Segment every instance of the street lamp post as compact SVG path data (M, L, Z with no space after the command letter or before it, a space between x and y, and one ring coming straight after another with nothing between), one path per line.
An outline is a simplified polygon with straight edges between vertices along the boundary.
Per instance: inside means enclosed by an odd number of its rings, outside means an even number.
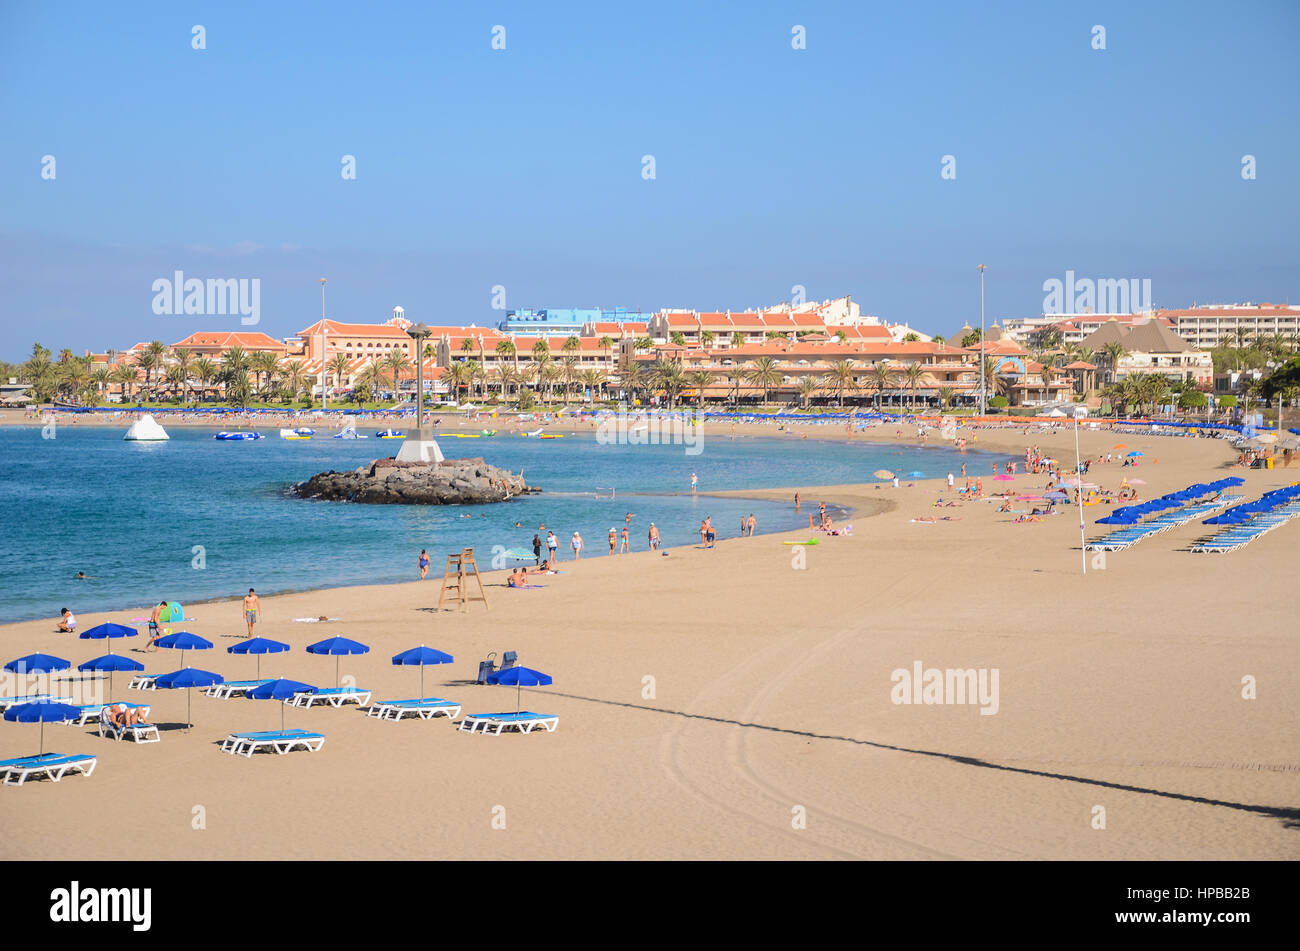
M321 354L322 364L322 412L327 410L328 369L326 361L327 355L327 330L325 324L325 286L328 280L322 277L319 281L321 288L321 326L322 348Z
M980 273L980 318L981 322L980 351L980 382L979 415L983 416L986 412L985 326L984 281L984 273L988 266L980 263L977 267Z
M422 322L407 328L406 333L414 342L417 372L417 391L416 395L417 425L420 440L424 441L430 438L425 427L423 405L423 352L424 342L431 333L431 329Z

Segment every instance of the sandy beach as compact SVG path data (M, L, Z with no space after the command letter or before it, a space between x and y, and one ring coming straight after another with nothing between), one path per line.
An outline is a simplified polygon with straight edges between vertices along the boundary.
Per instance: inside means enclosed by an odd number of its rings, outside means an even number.
M261 672L330 686L336 661L302 652L304 645L337 633L371 645L370 654L341 658L341 672L382 699L417 696L419 669L391 666L391 655L422 643L455 654L455 664L425 669L425 693L462 702L466 713L514 709L515 690L469 684L487 653L518 650L520 662L553 675L554 686L523 689L523 707L560 716L556 733L496 737L458 733L446 720L382 722L349 707L286 710L286 724L327 734L322 752L232 758L217 750L226 733L279 726L278 703L193 697L193 730L184 733L184 691L127 692L120 674L115 699L151 702L163 742L141 746L101 739L94 727L45 726L46 749L99 756L95 775L5 789L0 799L4 859L398 858L915 859L1296 859L1300 854L1300 651L1293 608L1300 523L1291 523L1231 555L1199 555L1181 550L1206 531L1196 522L1081 567L1077 510L1022 525L984 500L935 509L942 481L824 486L795 464L787 487L741 495L833 503L852 509L853 534L795 547L809 532L722 539L718 547L568 561L537 590L507 590L502 572L485 575L490 606L436 611L443 552L434 552L429 581L268 596L258 634L291 643L293 652L262 657ZM1082 452L1094 459L1121 442L1147 454L1138 470L1095 464L1090 479L1114 490L1124 474L1145 479L1144 499L1224 475L1242 475L1246 499L1298 479L1300 470L1240 470L1226 441L1140 436L1084 430ZM997 670L997 707L893 703L893 671L924 667ZM238 680L254 676L255 659L225 653L243 634L238 590L227 602L195 605L184 628L214 641L216 650L186 654L186 662ZM110 648L53 631L53 620L0 627L6 659L39 650L79 662ZM985 431L970 446L1020 457L1035 444L1073 463L1073 430L1032 433ZM1 723L0 757L35 752L37 725ZM142 654L144 637L111 643L158 674L182 666L176 651ZM81 628L148 615L138 611L78 612ZM1046 477L1022 475L1002 484L974 471L994 486L1041 489ZM1087 509L1088 538L1101 534L1101 508ZM895 427L877 427L852 438L893 440ZM1243 699L1243 678L1254 678L1255 699ZM845 438L829 426L809 438ZM294 622L324 614L338 622Z

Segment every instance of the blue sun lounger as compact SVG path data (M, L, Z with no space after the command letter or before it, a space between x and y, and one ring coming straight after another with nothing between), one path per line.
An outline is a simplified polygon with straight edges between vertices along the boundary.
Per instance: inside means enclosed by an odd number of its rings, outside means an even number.
M351 687L322 688L315 693L307 692L297 693L291 698L283 701L292 706L309 708L316 702L327 703L335 707L341 707L344 702L355 702L362 706L369 705L373 692L364 689Z
M96 756L80 754L71 756L53 753L39 755L1 761L0 766L4 774L4 785L21 785L33 774L42 774L56 783L60 781L67 772L76 770L88 776L94 771L97 760Z
M221 750L235 755L243 755L250 758L257 749L266 747L279 754L285 754L297 746L301 746L311 752L320 751L325 740L325 735L296 729L229 734L222 744Z
M380 701L370 705L366 716L399 721L406 713L411 713L423 719L430 719L441 714L453 720L461 713L461 706L453 701L435 698Z
M120 742L124 736L129 736L138 744L142 743L159 742L161 738L157 725L151 723L119 725L113 722L108 715L109 706L103 706L100 711L98 728L100 737L108 737Z
M466 716L457 727L459 731L475 733L479 732L499 735L508 728L524 733L530 733L536 727L540 726L553 733L558 725L558 716L540 714L528 711L523 712L472 714Z
M233 697L237 694L242 694L272 680L270 679L227 681L213 685L205 690L206 696L222 699L228 699Z
M153 674L145 674L141 673L135 675L127 685L127 689L152 690L156 689L156 681L159 675Z

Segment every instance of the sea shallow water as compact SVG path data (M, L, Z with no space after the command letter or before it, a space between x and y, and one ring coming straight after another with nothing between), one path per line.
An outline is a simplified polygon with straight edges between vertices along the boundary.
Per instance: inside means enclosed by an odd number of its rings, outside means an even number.
M323 433L308 441L282 440L271 426L260 441L215 441L212 429L173 427L168 443L123 442L124 427L62 426L48 439L38 425L0 428L0 621L55 617L65 605L76 612L140 608L163 599L185 602L239 597L252 586L260 593L413 580L420 548L430 552L430 578L440 577L448 554L473 546L482 571L516 563L501 556L508 549L528 549L540 523L556 533L564 558L575 529L586 542L585 558L605 556L609 528L621 529L631 511L631 550L645 550L648 524L655 521L665 547L697 543L700 520L709 514L722 539L736 536L741 517L753 512L760 533L806 528L810 498L798 514L792 503L709 496L711 490L868 482L877 469L939 477L967 462L973 476L1001 457L972 451L963 456L946 447L920 447L773 437L709 437L692 456L679 445L605 445L587 433L544 441L506 434L480 440L441 438L446 456L483 456L493 464L519 472L544 493L486 506L394 506L300 500L288 494L289 486L322 470L347 470L396 452L396 441L333 439ZM692 473L699 477L699 495L689 492ZM79 570L92 577L86 581L73 580Z

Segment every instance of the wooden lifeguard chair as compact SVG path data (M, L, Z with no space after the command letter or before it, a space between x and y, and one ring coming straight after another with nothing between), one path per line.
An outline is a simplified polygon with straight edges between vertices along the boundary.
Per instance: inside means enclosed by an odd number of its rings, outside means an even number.
M460 603L462 610L468 610L468 602L481 601L488 608L486 593L477 567L473 548L465 548L459 554L449 554L437 609L441 611L450 591L455 593L451 596ZM466 588L471 579L478 584L478 595L472 595Z

